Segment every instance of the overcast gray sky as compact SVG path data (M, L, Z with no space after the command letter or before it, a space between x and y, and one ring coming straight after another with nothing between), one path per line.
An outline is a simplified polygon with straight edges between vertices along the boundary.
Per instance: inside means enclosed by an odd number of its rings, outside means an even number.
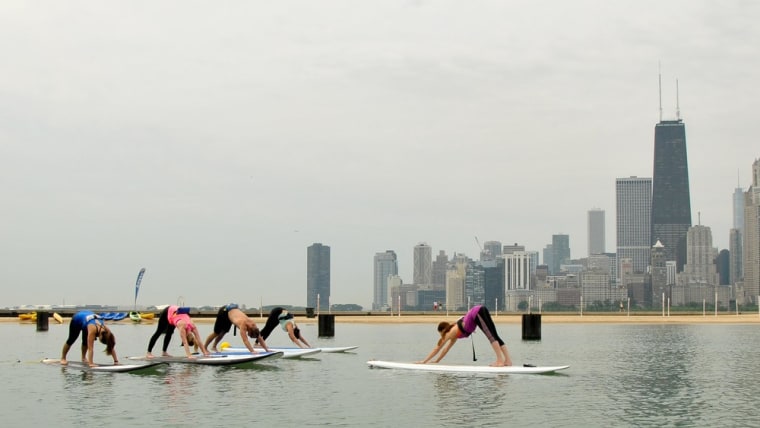
M658 66L661 62L664 118L676 117L676 78L680 89L680 110L686 126L693 219L712 228L715 247L726 248L732 221L731 195L738 184L749 186L752 161L759 156L757 106L759 98L760 3L752 1L356 1L212 1L47 2L10 0L0 3L0 258L2 289L0 307L27 304L133 304L137 270L147 268L137 305L174 303L182 295L187 304L306 304L306 247L317 241L332 248L332 303L372 304L373 254L390 249L397 251L401 278L412 282L412 248L421 241L439 250L479 257L475 239L519 243L540 252L556 233L570 234L572 257L586 256L587 210L597 207L606 210L608 251L615 252L615 178L633 175L651 177L654 127L658 119Z

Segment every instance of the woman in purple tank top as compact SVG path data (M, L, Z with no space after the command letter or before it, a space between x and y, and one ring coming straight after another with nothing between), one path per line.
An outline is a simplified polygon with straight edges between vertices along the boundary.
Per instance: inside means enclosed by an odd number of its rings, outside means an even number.
M441 337L436 346L424 360L417 362L423 364L427 363L440 353L439 357L433 362L437 363L440 362L459 338L464 338L468 337L479 327L487 337L493 348L497 358L495 363L491 364L493 366L511 366L512 362L509 356L507 348L504 342L498 335L493 321L487 308L481 305L476 305L468 311L466 315L455 323L442 322L438 324L438 331Z

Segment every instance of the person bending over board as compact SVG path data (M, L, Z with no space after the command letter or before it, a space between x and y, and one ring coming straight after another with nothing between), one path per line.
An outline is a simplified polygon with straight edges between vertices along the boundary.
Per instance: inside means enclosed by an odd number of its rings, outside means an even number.
M169 323L168 317L170 305L163 309L159 316L157 329L149 341L146 357L149 359L154 358L152 351L159 337L164 333L164 338L162 350L163 350L162 355L167 357L171 356L168 352L168 347L170 343L175 327Z
M115 338L113 334L100 317L91 311L79 311L72 317L69 328L69 334L67 339L63 346L60 365L68 365L67 355L71 347L75 342L80 334L82 338L81 353L82 351L82 361L87 363L91 367L97 366L93 363L94 345L96 338L102 343L106 345L105 353L113 358L114 364L119 364L118 359L115 349Z
M240 330L242 339L247 349L252 353L256 353L254 348L249 339L249 337L253 339L257 339L259 344L263 347L265 351L270 352L263 338L260 337L260 332L255 322L251 319L241 310L237 304L231 303L220 308L216 318L213 331L205 341L204 346L208 349L210 343L213 341L211 348L214 352L218 352L217 346L222 339L229 331L233 324Z
M282 329L287 332L290 339L294 343L300 348L311 348L311 345L303 337L294 319L294 316L282 307L275 307L270 313L266 323L257 341L260 345L264 339L265 341L274 329L279 324Z
M426 364L440 352L440 356L433 362L437 363L440 362L459 338L465 338L471 335L479 327L485 334L492 346L497 358L495 363L490 366L511 366L512 362L509 356L507 348L504 342L498 335L494 323L488 310L485 306L480 305L476 305L468 311L466 315L455 323L442 322L438 324L437 329L441 336L437 345L424 360L416 363Z
M210 354L204 346L197 328L189 317L189 308L174 306L170 306L168 309L167 318L169 325L178 329L186 354L187 358L195 358L190 351L189 347L191 343L199 346L204 356L209 356Z

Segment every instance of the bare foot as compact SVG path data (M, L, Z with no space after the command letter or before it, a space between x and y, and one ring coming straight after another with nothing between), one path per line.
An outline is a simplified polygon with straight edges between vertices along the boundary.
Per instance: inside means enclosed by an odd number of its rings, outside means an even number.
M167 352L163 352L162 355L164 357L171 357L171 355Z
M219 352L217 348L218 347L213 347L210 349L214 352L218 352L217 353Z
M151 353L147 353L146 356L147 359L153 359L154 357Z
M500 361L497 361L489 365L492 367L503 367L505 366L504 362Z
M68 363L69 362L65 359L61 359L63 360L60 360L60 364L63 365L67 365Z

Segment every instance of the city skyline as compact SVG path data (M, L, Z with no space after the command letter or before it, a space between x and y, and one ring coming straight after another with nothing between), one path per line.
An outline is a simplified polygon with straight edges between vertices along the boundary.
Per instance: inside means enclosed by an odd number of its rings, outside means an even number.
M189 5L171 0L168 5L71 2L45 5L11 0L0 4L0 40L6 40L0 60L0 188L5 202L0 213L0 276L4 290L0 307L27 304L132 304L135 273L147 267L137 304L168 304L182 297L189 306L236 303L306 305L307 268L305 248L319 241L331 247L331 302L372 306L373 254L390 249L396 251L400 278L412 282L414 245L426 241L436 253L479 255L479 242L496 241L540 252L557 235L568 235L573 259L587 254L587 210L605 209L606 251L615 248L615 178L653 174L652 124L681 117L688 123L689 177L692 216L711 228L715 247L729 249L732 191L749 187L758 131L753 112L760 90L755 83L760 33L755 23L760 7L753 2L672 1L619 4L587 0L565 4L438 1L295 2Z

